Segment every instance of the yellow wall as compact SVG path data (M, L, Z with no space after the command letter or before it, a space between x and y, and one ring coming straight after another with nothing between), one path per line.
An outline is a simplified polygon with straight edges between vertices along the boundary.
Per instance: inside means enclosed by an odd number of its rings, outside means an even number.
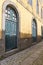
M21 19L23 19L23 23L22 20L21 20L21 32L25 33L32 34L32 20L34 18L36 19L36 22L37 22L37 35L41 36L41 26L42 26L42 20L41 20L41 5L40 3L39 0L38 1L39 2L39 14L37 14L37 12L36 12L36 0L33 0L33 3L31 7L30 4L26 0L25 1L24 0L21 0L22 3L21 3L26 8L24 11L24 8L19 7L23 10L23 13L21 13L21 15L22 16ZM27 24L26 21L27 21ZM24 5L24 4L26 4ZM26 9L28 9L26 10ZM29 10L27 11L27 10ZM25 13L24 13L25 12ZM23 14L23 15L22 14ZM22 27L23 26L23 27Z
M37 34L40 35L41 35L41 28L42 22L41 24L41 20L40 16L41 18L40 14L38 15L37 16L36 9L36 0L33 0L33 3L32 8L27 1L28 0L21 0L20 4L17 0L7 0L9 1L11 1L16 4L17 8L18 8L20 20L19 18L20 22L19 20L19 29L20 33L32 34L32 19L35 18L37 22ZM3 20L2 15L3 11L2 10L4 9L2 9L4 1L6 1L6 0L0 0L0 39L2 36L2 25L3 27L2 22L2 18ZM40 4L40 3L39 2L39 4ZM41 7L40 8L41 10Z
M3 2L6 0L0 0L0 40L2 36L2 10Z

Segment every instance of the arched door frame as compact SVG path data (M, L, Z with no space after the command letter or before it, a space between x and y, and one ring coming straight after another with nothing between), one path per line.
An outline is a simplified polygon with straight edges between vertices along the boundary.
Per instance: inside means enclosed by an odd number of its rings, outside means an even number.
M6 8L7 6L11 6L16 12L17 14L18 26L18 30L17 41L17 47L18 49L18 44L19 32L19 26L20 22L19 24L20 18L18 17L20 17L18 8L15 3L14 3L10 1L6 0L3 4L3 11L2 18L3 16L2 22L2 26L3 34L3 38L4 50L5 48L5 14Z
M34 17L32 20L32 24L34 20L36 27L36 39L35 43L37 40L37 26L36 19ZM33 39L33 38L32 37L32 39Z
M41 26L41 37L43 40L43 26Z

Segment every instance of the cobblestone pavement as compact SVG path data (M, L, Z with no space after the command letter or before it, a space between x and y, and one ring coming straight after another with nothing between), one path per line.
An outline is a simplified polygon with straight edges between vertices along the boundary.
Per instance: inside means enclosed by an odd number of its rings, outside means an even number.
M5 60L0 61L0 65L32 65L32 64L39 56L39 55L43 50L43 41L35 45L30 47L30 48L24 50L13 55L8 57L8 58L3 59Z

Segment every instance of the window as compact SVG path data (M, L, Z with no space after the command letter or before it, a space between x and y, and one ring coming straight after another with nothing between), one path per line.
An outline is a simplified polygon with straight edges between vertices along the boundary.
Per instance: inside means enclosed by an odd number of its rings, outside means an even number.
M34 20L32 23L32 36L35 37L36 37L36 24Z
M28 2L32 7L32 0L28 0Z
M36 10L39 15L39 5L38 0L36 0Z
M6 18L5 16L6 20L6 34L8 34L8 33L13 35L14 33L16 36L16 31L17 23L17 19L15 11L12 9L14 8L8 7L6 9L6 15L5 13ZM14 28L15 28L15 29L14 30Z
M32 38L33 42L36 42L37 40L37 24L35 19L33 19L32 24Z
M43 18L43 9L41 7L41 18Z

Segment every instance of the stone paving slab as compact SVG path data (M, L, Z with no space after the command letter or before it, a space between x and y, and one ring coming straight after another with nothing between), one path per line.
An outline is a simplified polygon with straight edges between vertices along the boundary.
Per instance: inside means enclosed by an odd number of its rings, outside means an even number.
M3 65L31 65L35 59L36 60L39 56L39 55L41 52L42 50L43 52L43 41L31 47L20 52L8 57L8 58L3 59L5 60L0 61L0 64Z

